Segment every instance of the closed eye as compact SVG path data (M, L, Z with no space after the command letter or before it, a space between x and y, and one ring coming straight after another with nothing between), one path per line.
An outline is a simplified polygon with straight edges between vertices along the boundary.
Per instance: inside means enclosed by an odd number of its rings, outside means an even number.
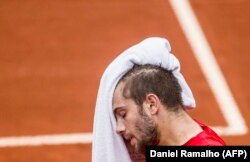
M120 116L123 118L127 117L126 116L126 113L124 113Z
M122 116L120 117L125 118L127 113L126 112L125 110L121 110L120 112L119 110L119 116Z
M122 107L118 107L114 108L113 112L114 112L116 120L118 119L116 118L120 118L124 119L126 117L127 111L125 108L125 106L120 106Z

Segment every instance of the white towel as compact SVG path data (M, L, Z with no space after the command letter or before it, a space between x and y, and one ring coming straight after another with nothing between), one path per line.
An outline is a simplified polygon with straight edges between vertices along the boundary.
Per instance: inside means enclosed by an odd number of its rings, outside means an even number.
M114 90L119 80L128 70L132 68L134 64L142 65L147 64L160 65L164 68L173 72L174 75L177 79L182 89L182 97L184 104L185 108L195 108L195 101L191 91L184 78L180 72L180 64L178 60L174 55L170 53L171 48L169 42L163 38L154 37L152 38L148 38L137 44L129 48L116 58L113 61L107 68L104 73L101 79L100 85L97 98L94 120L93 138L92 151L92 162L130 162L131 160L126 147L122 138L120 135L116 134L116 121L112 109L112 99Z

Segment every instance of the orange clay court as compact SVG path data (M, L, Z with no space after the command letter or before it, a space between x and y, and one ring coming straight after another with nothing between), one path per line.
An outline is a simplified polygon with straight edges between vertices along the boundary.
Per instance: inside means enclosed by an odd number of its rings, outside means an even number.
M100 78L105 68L116 56L129 47L147 37L158 36L167 38L171 43L172 51L180 60L182 67L182 72L190 86L196 99L197 108L190 112L192 116L215 128L222 136L228 145L250 145L250 135L249 131L250 119L250 77L249 73L250 63L249 47L250 37L250 0L227 0L209 1L189 0L191 7L219 68L222 73L211 72L222 75L225 81L229 91L220 90L220 82L213 84L209 82L215 78L205 71L212 68L205 65L199 61L209 62L209 60L197 58L194 47L202 42L192 44L186 32L191 32L192 30L185 31L185 25L181 25L183 20L190 20L187 13L182 17L177 16L179 4L176 9L173 3L181 1L155 0L150 1L136 0L118 1L114 0L108 1L95 0L91 1L81 0L68 1L64 0L40 0L14 1L0 0L0 101L1 105L0 122L1 126L0 133L0 162L22 162L26 161L39 162L74 162L78 161L91 162L91 140L83 140L67 143L66 138L56 144L54 139L45 145L40 144L34 145L27 143L36 141L32 137L51 137L59 135L69 136L79 134L83 137L88 133L92 133L92 128L96 97ZM6 141L12 136L17 141L24 136L30 136L29 141L20 146L17 142L11 143ZM231 99L226 98L223 102L217 99L228 95L232 95ZM199 40L199 36L189 33L193 37ZM201 48L206 54L207 48Z

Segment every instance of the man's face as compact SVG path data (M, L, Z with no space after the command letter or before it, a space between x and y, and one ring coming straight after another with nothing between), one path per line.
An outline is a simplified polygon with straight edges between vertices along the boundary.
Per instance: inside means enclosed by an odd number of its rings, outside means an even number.
M138 152L144 152L145 150L145 146L150 145L156 145L157 143L158 138L159 134L155 123L154 120L149 117L143 109L145 107L141 107L136 104L132 99L127 99L123 97L123 94L124 82L119 83L119 84L115 90L113 98L113 110L117 121L116 130L118 134L122 135L125 140L130 143L132 147L134 147L135 151Z

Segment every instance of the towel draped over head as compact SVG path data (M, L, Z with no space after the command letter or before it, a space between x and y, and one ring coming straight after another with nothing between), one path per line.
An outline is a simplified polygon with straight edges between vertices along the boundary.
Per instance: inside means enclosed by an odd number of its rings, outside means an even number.
M130 162L131 160L124 142L121 136L116 133L116 120L113 113L112 107L112 103L113 93L117 83L124 74L132 68L135 64L139 65L150 64L154 65L158 65L167 70L172 71L173 74L177 79L182 89L182 94L183 103L186 109L193 108L195 107L195 101L191 91L184 78L180 72L180 64L178 60L174 55L170 53L171 49L169 42L165 38L151 37L153 38L148 38L126 50L116 58L112 61L106 69L101 79L96 102L96 106L94 120L93 136L92 153L92 162Z

